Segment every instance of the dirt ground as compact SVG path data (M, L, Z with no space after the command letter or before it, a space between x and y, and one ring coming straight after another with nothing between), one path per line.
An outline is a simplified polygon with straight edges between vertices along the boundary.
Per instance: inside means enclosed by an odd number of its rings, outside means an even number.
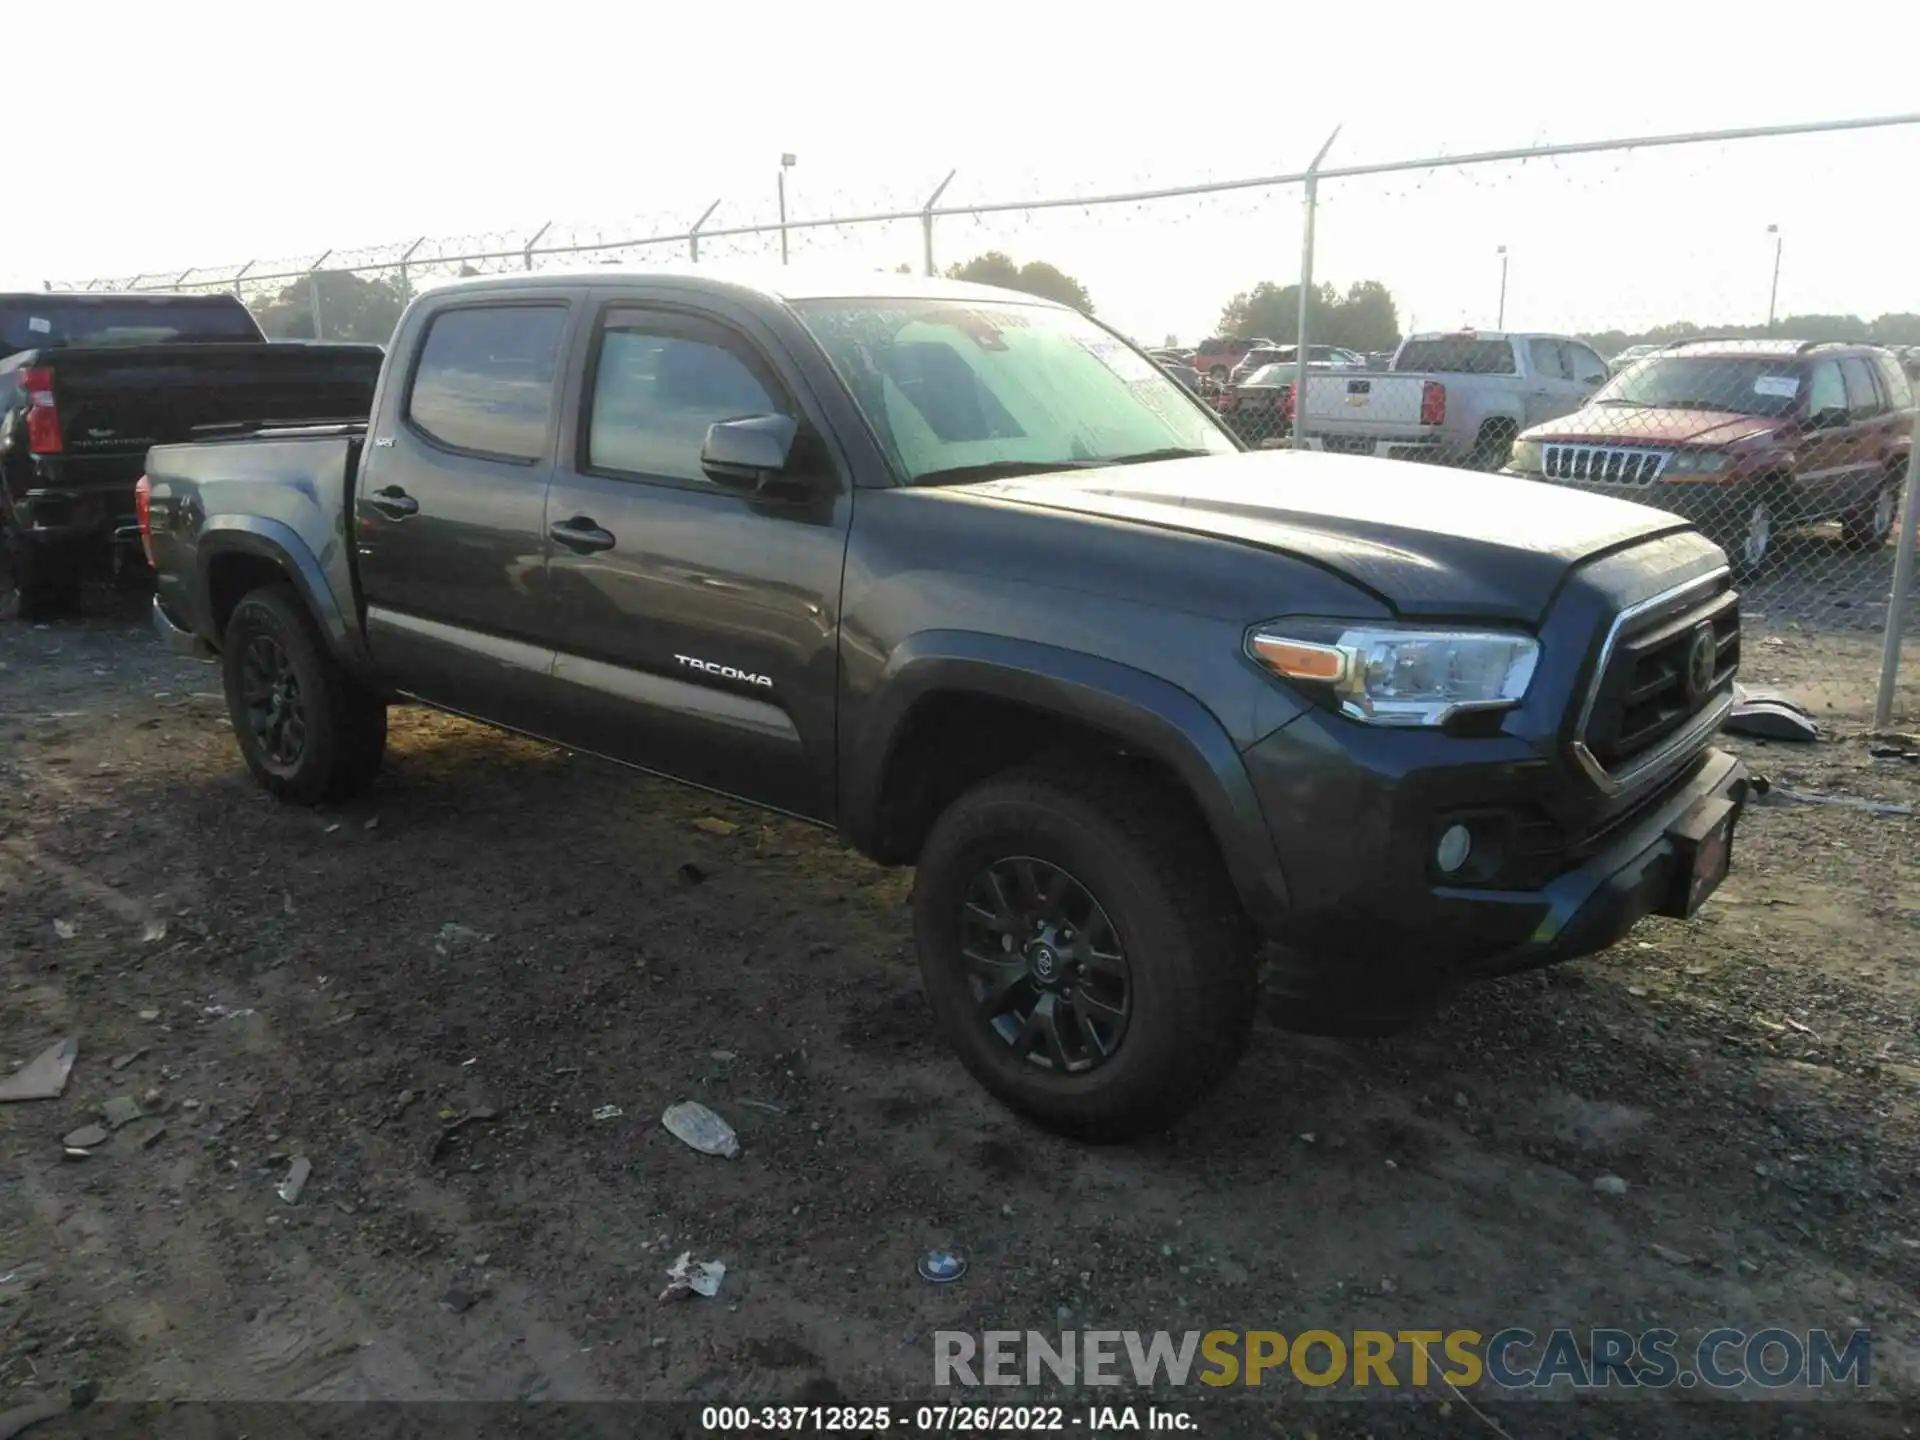
M104 1399L900 1399L930 1392L933 1330L1675 1327L1871 1328L1876 1403L1798 1412L1791 1434L1907 1434L1920 1396L1920 821L1815 805L1750 810L1729 882L1695 923L1650 922L1604 957L1471 990L1411 1035L1380 1043L1304 1040L1263 1022L1248 1060L1213 1104L1162 1140L1103 1150L1052 1139L997 1109L930 1035L909 941L906 874L879 871L813 831L454 719L396 710L388 771L371 797L325 814L278 806L245 779L211 668L164 656L131 596L85 622L0 628L0 1071L71 1035L80 1053L61 1099L0 1106L0 1411L95 1380ZM1200 1433L1760 1434L1781 1408L1643 1401L1523 1405L1483 1415L1442 1388L1412 1405L1331 1405L1299 1386L1250 1406L1215 1405ZM1815 747L1748 747L1756 768L1797 789L1920 805L1920 762L1876 757L1861 725ZM698 1155L661 1127L665 1106L701 1099L739 1130L737 1160ZM684 1249L729 1267L719 1297L660 1302L667 1264ZM148 1111L80 1160L60 1140L122 1094ZM958 1285L924 1284L914 1261L932 1246L963 1248L972 1266ZM297 1204L275 1193L298 1156L313 1168ZM74 1416L35 1433L87 1433Z

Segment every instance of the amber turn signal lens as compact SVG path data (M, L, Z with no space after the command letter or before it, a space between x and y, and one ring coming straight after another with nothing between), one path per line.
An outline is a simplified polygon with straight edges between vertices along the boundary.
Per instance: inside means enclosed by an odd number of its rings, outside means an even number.
M1265 635L1257 635L1252 642L1253 651L1266 665L1280 675L1291 679L1327 683L1338 681L1345 673L1347 657L1344 651L1333 647L1311 644Z

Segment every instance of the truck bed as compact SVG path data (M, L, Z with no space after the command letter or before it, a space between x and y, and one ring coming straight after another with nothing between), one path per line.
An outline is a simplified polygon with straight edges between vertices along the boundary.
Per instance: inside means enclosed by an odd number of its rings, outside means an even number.
M191 443L155 447L146 458L157 593L166 610L203 634L219 633L207 608L210 597L191 582L200 572L196 555L201 539L224 541L229 531L241 528L263 536L288 553L312 557L311 572L296 577L310 592L328 595L343 614L358 616L351 530L352 492L367 428L365 422L241 430ZM206 518L196 530L194 511Z
M3 361L4 370L51 370L65 456L143 455L150 446L188 440L197 427L220 423L359 419L369 413L383 352L375 345L245 342L58 348L22 352Z
M4 480L18 529L68 556L127 529L132 522L133 490L150 448L189 440L213 427L256 428L278 422L363 421L370 409L384 351L373 345L257 341L54 347L22 351L0 360L0 396L12 441L4 462Z

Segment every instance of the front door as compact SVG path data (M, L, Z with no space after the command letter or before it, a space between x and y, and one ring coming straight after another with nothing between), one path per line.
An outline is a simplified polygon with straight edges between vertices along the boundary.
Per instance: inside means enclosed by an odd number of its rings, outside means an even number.
M577 414L547 497L549 616L557 719L563 741L667 775L811 818L833 818L838 610L852 489L840 481L800 398L798 382L745 327L713 316L620 301L603 306L582 362ZM803 419L802 467L820 482L810 498L770 499L719 487L704 475L699 456L709 426L721 420L773 412Z
M369 437L356 487L353 522L370 651L377 666L420 698L504 724L528 728L537 717L538 697L551 656L543 640L547 489L551 478L555 399L570 310L564 301L511 302L489 299L436 312L428 322L405 393L384 405Z
M1798 470L1802 508L1798 520L1825 520L1841 515L1854 504L1861 474L1865 422L1855 417L1850 405L1849 387L1839 360L1829 358L1817 361L1811 370L1806 408L1806 428Z

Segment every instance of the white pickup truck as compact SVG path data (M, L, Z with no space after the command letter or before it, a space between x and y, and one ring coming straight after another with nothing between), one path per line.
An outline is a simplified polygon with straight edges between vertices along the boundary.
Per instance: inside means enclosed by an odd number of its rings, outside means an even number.
M1591 348L1573 337L1550 334L1466 331L1415 335L1403 341L1386 371L1337 371L1309 374L1300 432L1310 449L1411 459L1498 471L1507 461L1513 438L1523 429L1575 411L1609 378L1606 362Z

